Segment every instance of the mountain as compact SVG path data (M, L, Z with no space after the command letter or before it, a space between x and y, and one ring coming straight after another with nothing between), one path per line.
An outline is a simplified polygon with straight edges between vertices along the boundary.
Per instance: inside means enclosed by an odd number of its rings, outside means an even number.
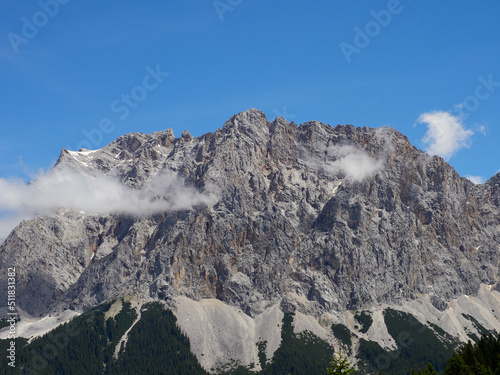
M285 313L294 313L295 331L308 331L337 346L341 341L352 349L352 357L369 342L388 352L402 346L388 324L390 316L415 321L440 337L463 342L486 331L500 331L500 287L497 280L500 262L500 173L479 186L461 176L440 157L430 156L412 146L406 137L392 128L356 128L350 125L334 127L313 121L298 126L279 117L269 122L261 111L251 109L231 117L218 131L195 138L186 130L176 139L171 129L151 134L131 133L98 150L62 151L52 174L71 172L98 181L103 177L117 181L131 193L129 204L114 212L86 212L61 208L56 213L40 215L17 226L0 247L0 268L17 267L16 301L28 319L82 312L108 301L132 295L139 305L160 299L176 313L178 323L191 341L192 349L206 370L234 361L245 366L259 362L257 343L267 341L267 358L271 358L280 344L280 325ZM345 326L349 340L343 342L329 327ZM0 274L0 290L7 290L7 275Z

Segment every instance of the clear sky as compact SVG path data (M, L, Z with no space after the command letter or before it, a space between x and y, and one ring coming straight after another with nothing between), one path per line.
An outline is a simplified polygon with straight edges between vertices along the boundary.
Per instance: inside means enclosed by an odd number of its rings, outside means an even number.
M231 115L253 107L263 110L271 121L277 114L299 123L315 119L326 123L376 127L391 126L405 134L415 146L444 156L461 174L489 178L499 170L500 112L500 1L363 0L273 1L265 0L100 1L92 0L19 0L2 2L0 16L0 128L0 178L20 177L26 180L40 169L48 170L56 160L63 146L74 151L79 147L100 148L123 134L134 132L151 132L172 127L177 137L186 128L195 136L218 129Z

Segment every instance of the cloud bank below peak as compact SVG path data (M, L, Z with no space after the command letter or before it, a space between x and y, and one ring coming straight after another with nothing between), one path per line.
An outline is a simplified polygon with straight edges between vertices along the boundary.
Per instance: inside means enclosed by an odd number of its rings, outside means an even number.
M101 174L96 176L87 176L68 169L55 170L39 175L36 180L28 184L21 180L12 180L0 179L0 242L2 242L21 220L32 218L38 214L53 214L59 209L64 209L102 215L119 212L140 216L169 211L182 210L187 210L199 205L213 205L217 200L215 194L211 192L201 192L194 188L185 185L183 181L173 175L168 174L158 175L149 180L141 189L133 189L122 184L118 179Z

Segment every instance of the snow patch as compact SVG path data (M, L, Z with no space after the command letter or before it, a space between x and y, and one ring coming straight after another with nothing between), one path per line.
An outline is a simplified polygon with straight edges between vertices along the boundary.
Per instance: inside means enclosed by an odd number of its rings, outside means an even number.
M81 151L67 151L73 156L89 156L89 155L99 151L102 149L91 150L81 149Z
M339 188L342 184L343 181L341 180L334 188L332 194L335 196Z

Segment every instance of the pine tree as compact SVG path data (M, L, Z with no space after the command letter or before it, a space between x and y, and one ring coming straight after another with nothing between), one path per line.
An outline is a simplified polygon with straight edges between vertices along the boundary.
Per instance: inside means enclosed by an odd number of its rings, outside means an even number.
M350 363L347 357L342 355L340 349L339 352L334 355L331 362L331 367L326 369L329 375L351 375L354 371L354 367Z
M436 371L431 363L429 363L425 369L423 373L423 375L438 375L438 372Z
M468 368L462 356L456 353L455 353L449 361L448 361L443 374L446 375L473 375Z

